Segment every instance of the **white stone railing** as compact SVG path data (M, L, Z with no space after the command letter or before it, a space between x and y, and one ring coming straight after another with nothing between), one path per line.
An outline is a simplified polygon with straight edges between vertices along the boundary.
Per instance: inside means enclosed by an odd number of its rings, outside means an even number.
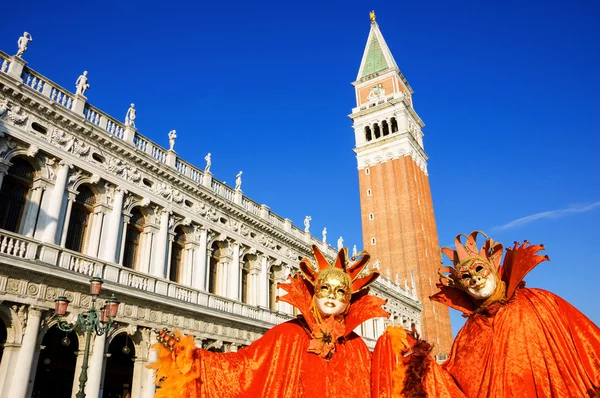
M134 145L137 149L141 151L141 152L148 153L148 149L147 148L151 147L148 140L146 139L142 136L138 134L137 133L134 137Z
M43 93L46 83L43 77L35 72L31 70L26 68L23 72L23 83L30 87L36 91Z
M261 212L261 206L257 203L245 197L242 200L242 206L251 213L257 216L260 216Z
M168 167L174 167L180 174L189 178L196 183L201 184L204 174L201 170L195 167L179 158L169 161L171 153L137 132L132 137L126 134L126 128L123 124L97 108L87 103L79 110L73 109L74 94L30 68L25 66L21 75L21 79L24 85L66 108L75 112L83 112L83 117L89 122L111 135L123 140L132 140L135 148L153 158L160 163L164 164ZM287 233L298 239L305 240L303 232L297 229L286 227L284 219L271 212L265 213L261 212L261 206L243 195L241 205L251 213L262 218ZM211 189L217 195L222 197L236 204L235 190L212 178ZM0 51L0 70L7 71L13 58ZM78 100L85 100L85 97L78 97Z
M92 277L93 276L102 276L103 270L103 263L92 257L86 256L82 254L64 250L60 255L58 261L58 266L80 274Z
M271 224L283 230L284 230L284 220L280 217L273 213L269 213L269 220Z
M29 87L68 109L72 110L73 98L73 94L59 85L51 81L30 68L24 66L22 76L22 82Z
M273 312L265 308L252 306L241 302L218 296L196 289L120 266L113 263L108 263L80 253L61 248L55 265L66 270L89 277L98 276L107 282L111 282L132 288L153 293L196 305L201 305L216 310L269 323L274 325L294 318L284 313ZM44 247L43 243L0 229L0 254L23 259L35 261L38 247Z
M0 254L26 259L34 259L37 251L38 243L31 239L26 238L21 235L15 234L4 230L0 230Z
M7 72L11 62L10 60L10 56L7 54L1 51L0 52L0 72Z
M233 189L218 181L213 179L211 183L211 187L212 191L221 196L233 202L234 200L235 192Z

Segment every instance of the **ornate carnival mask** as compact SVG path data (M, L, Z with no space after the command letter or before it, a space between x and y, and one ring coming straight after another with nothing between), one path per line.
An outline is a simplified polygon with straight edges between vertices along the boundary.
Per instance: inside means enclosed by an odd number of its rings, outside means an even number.
M454 267L444 267L440 269L440 281L443 285L457 288L464 291L475 300L486 300L504 293L504 285L499 276L498 271L503 250L502 244L495 242L480 231L474 231L468 236L461 234L457 235L455 242L456 251L450 248L442 248L441 251L453 261ZM487 238L479 251L477 248L476 241L478 233ZM461 237L466 237L467 241L464 245L461 241Z
M379 275L377 269L362 273L371 257L365 252L359 253L358 258L353 264L348 264L347 248L343 248L339 252L333 265L329 263L318 247L313 245L313 251L317 264L316 268L309 259L305 258L300 262L300 269L309 283L313 285L314 289L313 299L317 308L322 315L329 316L336 316L344 314L348 309L351 301L352 295L365 288L373 282Z

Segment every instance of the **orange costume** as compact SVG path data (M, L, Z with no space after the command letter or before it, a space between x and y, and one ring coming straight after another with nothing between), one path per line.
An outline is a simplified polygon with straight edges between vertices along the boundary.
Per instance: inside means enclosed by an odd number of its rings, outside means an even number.
M460 234L456 239L456 250L445 248L441 251L452 259L454 266L441 268L440 291L430 298L463 312L468 319L456 337L448 360L440 366L426 352L431 348L426 342L408 339L411 347L403 350L404 355L414 353L405 357L390 348L395 339L390 334L379 340L373 367L384 370L380 378L388 397L566 397L600 397L600 329L580 312L560 297L543 290L526 288L523 279L528 272L548 257L537 254L544 246L515 243L513 248L507 250L503 265L500 265L503 249L502 245L488 238L479 251L476 246L477 232L472 232L463 247ZM392 386L396 387L396 393L392 396Z
M279 285L288 293L278 299L289 303L299 309L303 315L294 320L276 326L249 346L232 353L215 353L196 348L191 336L184 337L178 333L162 332L159 338L160 344L155 345L160 359L150 367L155 368L158 388L155 397L178 397L185 398L208 397L221 398L244 397L292 398L299 397L362 398L371 396L371 354L362 339L352 331L367 319L388 315L381 307L386 301L377 297L368 295L366 287L378 277L377 271L364 272L370 256L365 253L352 264L348 264L346 248L340 251L333 266L329 264L321 252L313 245L317 268L307 259L303 259L299 265L304 277L297 275L289 278L291 283ZM332 308L337 304L342 306L343 313L330 315L325 306L325 313L318 306L317 300L322 300Z

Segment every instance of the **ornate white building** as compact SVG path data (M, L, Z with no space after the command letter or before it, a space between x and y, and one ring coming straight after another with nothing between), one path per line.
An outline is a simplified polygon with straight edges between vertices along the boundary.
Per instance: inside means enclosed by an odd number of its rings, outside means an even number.
M317 244L333 259L337 250L311 235L307 219L304 231L241 193L241 171L234 190L212 177L209 154L203 171L179 158L173 150L176 134L170 134L171 149L165 149L136 132L133 103L124 124L86 102L87 76L81 74L75 95L27 66L21 55L12 57L0 51L0 344L0 398L75 396L83 353L83 335L58 331L53 313L54 298L64 295L71 301L69 308L72 315L84 311L89 307L88 281L91 276L101 276L105 281L100 303L113 292L121 300L116 326L108 336L95 337L92 344L87 397L153 397L154 390L151 372L144 367L152 360L153 328L176 328L195 336L199 347L228 351L249 344L273 326L295 317L294 308L276 301L278 283L296 270L300 259L311 254L310 245ZM420 305L415 288L386 273L372 288L372 293L387 298L391 321L380 319L363 323L359 332L371 348L387 322L420 323Z

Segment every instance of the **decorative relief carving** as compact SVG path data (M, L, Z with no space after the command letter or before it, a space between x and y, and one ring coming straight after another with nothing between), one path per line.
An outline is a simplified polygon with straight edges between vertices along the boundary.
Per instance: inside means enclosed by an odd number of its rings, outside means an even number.
M89 155L90 151L90 146L78 139L57 128L54 128L51 138L51 142L52 144L60 147L66 151L72 153L81 157L85 158Z
M135 167L128 163L120 159L116 158L111 158L108 166L108 170L119 177L135 183L139 183L142 178L140 171Z
M17 104L18 105L13 105L9 108L7 112L8 118L11 121L16 125L21 125L25 123L29 116L29 115L22 111L22 110L21 106Z
M27 288L27 294L31 296L35 296L38 294L39 290L39 286L35 284L29 284Z
M197 202L194 207L194 210L197 215L206 216L207 213L210 208L209 206L202 202Z
M160 182L157 185L156 193L163 197L165 199L170 201L172 199L173 193L172 187L164 183Z
M27 151L27 156L32 158L36 156L39 151L39 147L35 145L30 145L30 146Z
M11 136L8 136L2 132L0 132L0 138L2 138L0 141L0 157L5 157L6 154L12 150L17 146L16 142L14 142Z
M8 292L14 293L18 293L19 289L19 281L15 279L9 279L7 283L6 290Z
M182 204L184 200L184 198L183 194L179 191L175 189L172 192L172 201L177 204Z
M5 114L8 109L8 99L1 96L0 97L0 121Z

